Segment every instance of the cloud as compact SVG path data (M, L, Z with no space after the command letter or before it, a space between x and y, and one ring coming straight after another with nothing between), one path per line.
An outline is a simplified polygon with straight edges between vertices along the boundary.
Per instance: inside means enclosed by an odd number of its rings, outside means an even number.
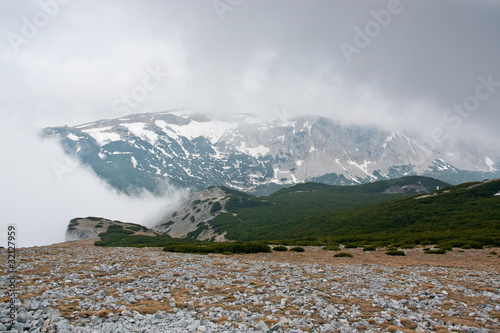
M27 130L15 122L2 127L2 132L16 139L0 147L0 153L5 157L10 156L2 165L1 182L4 186L0 199L4 204L2 208L2 229L0 233L6 233L7 225L12 223L17 226L18 234L17 238L18 246L46 245L63 241L66 227L70 219L77 217L95 216L152 226L156 222L163 218L166 212L174 208L177 201L181 199L185 192L171 187L165 196L158 198L147 194L137 197L131 197L118 193L99 180L92 171L66 156L56 141L47 139L41 140L34 130ZM6 239L1 239L3 246Z
M496 36L500 28L500 2L490 0L401 1L394 0L354 1L290 0L220 1L228 5L225 10L217 9L212 0L84 1L41 0L37 1L4 1L0 6L0 72L0 109L5 120L18 121L16 133L2 133L2 141L11 143L3 148L5 156L28 162L26 156L35 156L42 161L41 151L49 148L30 139L30 144L13 148L19 140L44 126L71 125L120 116L112 105L125 96L135 96L127 112L135 113L165 110L184 107L200 111L227 113L251 112L261 115L272 115L272 109L285 107L290 115L324 115L344 123L381 126L386 129L413 131L431 140L438 129L451 140L468 140L481 143L498 152L500 142L499 123L500 87L496 86L487 99L482 99L476 109L465 116L455 111L454 104L464 104L468 96L474 96L481 77L500 82L500 46ZM149 69L158 67L167 75L154 88L142 90ZM39 186L53 189L50 195L58 197L70 190L47 176ZM21 183L24 176L20 169L2 166L2 173L9 172L28 193L31 185ZM348 61L341 47L345 43L357 48ZM21 208L26 202L20 194L9 199Z

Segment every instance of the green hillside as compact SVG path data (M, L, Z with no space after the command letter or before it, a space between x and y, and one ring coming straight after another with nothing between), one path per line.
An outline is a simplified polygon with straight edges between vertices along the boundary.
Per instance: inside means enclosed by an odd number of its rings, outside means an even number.
M220 214L206 223L199 223L200 230L189 233L187 237L195 237L209 227L219 234L224 234L227 239L239 241L269 241L301 245L343 244L364 245L388 245L405 246L415 244L439 244L447 248L454 246L481 247L485 245L500 245L500 180L469 183L453 186L431 178L413 176L354 186L334 186L317 183L304 183L280 190L271 195L259 197L222 187L227 200ZM125 236L112 246L148 245L196 241L190 238L185 239L171 238L167 235L147 236Z
M416 244L429 242L434 243L453 240L459 243L500 244L500 196L495 196L500 190L500 180L482 183L469 183L443 189L444 184L432 179L422 180L440 188L429 196L418 194L409 196L404 194L381 194L389 188L400 187L421 181L415 178L380 182L350 187L340 187L311 183L302 184L281 190L268 197L232 197L226 206L227 212L219 215L208 223L218 232L227 231L226 238L243 241L258 240L283 240L302 239L317 240L321 243L329 242L392 243Z

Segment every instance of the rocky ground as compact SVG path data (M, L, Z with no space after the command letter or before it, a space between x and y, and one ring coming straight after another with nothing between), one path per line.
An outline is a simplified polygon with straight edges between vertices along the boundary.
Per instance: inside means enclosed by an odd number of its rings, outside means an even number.
M12 327L8 315L9 296L7 292L6 271L2 270L0 297L0 331L57 332L336 332L500 332L500 257L493 253L496 249L455 251L442 255L424 254L422 249L406 250L406 257L389 257L382 251L364 253L361 249L345 250L355 256L351 258L333 258L334 253L310 246L304 253L279 253L248 255L198 255L166 253L157 248L101 248L91 246L91 242L70 242L47 247L23 248L17 250L18 267L17 290L20 294L17 303L17 319ZM2 268L7 266L7 252L2 248Z

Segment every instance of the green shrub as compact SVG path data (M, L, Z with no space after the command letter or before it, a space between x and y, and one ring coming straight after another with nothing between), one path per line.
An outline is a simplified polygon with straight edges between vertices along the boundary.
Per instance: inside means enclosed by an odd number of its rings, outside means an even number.
M483 249L484 246L485 245L479 242L471 242L470 244L473 249Z
M227 255L234 255L234 253L229 251L225 251L220 254Z
M439 249L445 251L445 252L448 251L452 251L453 249L452 245L448 243L441 243L443 244L438 244Z
M395 249L391 249L385 252L386 255L397 256L404 256L406 255L404 251Z
M363 246L363 251L376 251L376 247L374 246L365 246L364 248Z
M328 245L324 247L323 246L323 250L334 251L339 251L341 250L339 246L337 245Z
M222 207L219 201L215 201L217 202L214 202L211 208L210 212L213 214L214 214L222 209Z
M70 227L74 227L79 225L78 219L74 219L70 220L70 221L68 225Z
M355 243L349 243L345 245L345 248L348 249L354 249L359 247L359 244Z
M227 252L236 253L258 253L262 252L267 253L271 252L271 248L266 244L262 242L249 242L245 243L239 242L228 242L224 243L213 243L204 245L194 244L170 244L164 247L163 250L169 252L192 253L223 253Z
M399 248L402 249L411 249L415 248L415 244L400 244L396 246Z
M433 250L423 251L428 254L445 254L447 250L439 248L441 249Z
M175 222L171 220L167 221L169 222L165 222L160 225L161 226L167 227L174 224Z
M339 252L341 253L337 253L333 256L336 257L353 257L353 255L349 253L343 252Z
M288 248L285 246L277 246L272 249L275 251L284 252L288 251Z
M306 250L302 247L294 247L290 249L290 251L297 252L303 252Z
M488 254L493 255L497 255L497 252L493 251L492 251Z

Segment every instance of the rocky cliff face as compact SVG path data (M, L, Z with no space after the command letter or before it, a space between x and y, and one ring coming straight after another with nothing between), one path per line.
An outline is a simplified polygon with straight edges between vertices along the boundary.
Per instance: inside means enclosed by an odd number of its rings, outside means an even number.
M500 177L500 164L497 157L483 153L477 148L461 143L439 150L431 150L420 140L402 133L384 131L374 128L351 127L342 126L326 118L316 117L304 117L285 122L274 122L262 123L247 115L234 116L218 119L203 115L178 112L157 113L130 115L120 119L98 121L73 127L56 127L44 129L44 134L48 136L58 136L66 152L92 167L96 174L118 190L131 194L144 189L157 194L161 193L165 182L185 188L200 190L213 185L221 185L249 192L261 190L260 194L266 193L269 189L306 181L313 181L336 185L350 185L414 174L421 174L455 184L468 181Z
M218 241L224 241L224 236L215 233L207 222L219 214L224 211L224 207L229 197L222 187L213 187L194 193L181 204L176 211L158 224L154 229L158 233L166 233L173 237L187 237L196 238L200 240L207 240L212 239Z

